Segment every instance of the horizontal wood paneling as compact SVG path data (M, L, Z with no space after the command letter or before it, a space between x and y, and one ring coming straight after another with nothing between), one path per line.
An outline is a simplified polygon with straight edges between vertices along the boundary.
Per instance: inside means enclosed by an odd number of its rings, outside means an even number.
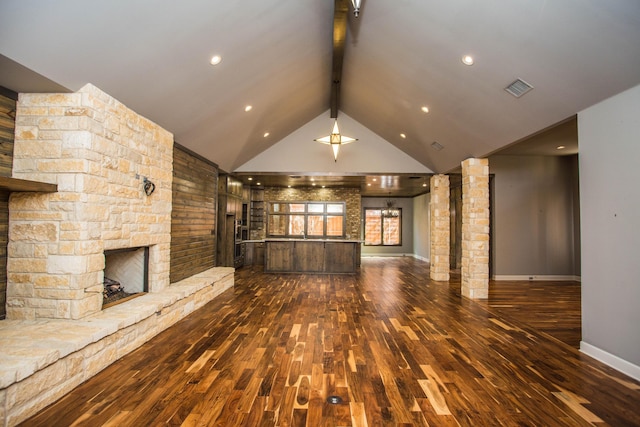
M14 144L15 118L16 101L5 94L0 94L0 177L11 177L12 173L13 150ZM8 227L8 204L9 192L4 188L0 188L0 319L6 318L6 299L7 279L6 275L7 259Z
M0 190L0 319L4 319L6 316L6 300L7 278L7 255L8 233L8 206L9 192L5 190Z
M0 95L0 176L11 177L12 171L13 150L14 142L15 119L16 101L3 95Z
M209 163L176 145L174 151L173 189L171 238L171 256L170 279L172 283L198 273L215 266L216 258L216 208L218 171L216 166Z

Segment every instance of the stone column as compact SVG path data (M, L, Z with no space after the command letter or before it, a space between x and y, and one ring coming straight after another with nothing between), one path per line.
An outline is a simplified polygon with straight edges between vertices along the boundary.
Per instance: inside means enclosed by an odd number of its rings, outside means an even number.
M430 204L430 234L431 238L430 255L430 279L437 281L449 281L450 255L450 189L449 176L445 175L433 175L430 180L430 191L431 195Z
M461 277L461 295L473 299L481 299L488 298L489 264L489 168L488 159L481 159L471 158L462 162L463 195L462 208L462 254Z

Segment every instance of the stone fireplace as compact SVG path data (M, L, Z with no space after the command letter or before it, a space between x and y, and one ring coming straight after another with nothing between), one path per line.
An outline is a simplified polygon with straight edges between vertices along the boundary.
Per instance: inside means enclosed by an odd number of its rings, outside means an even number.
M234 268L214 267L170 284L170 246L173 162L173 138L170 134L93 86L87 85L74 94L21 94L17 107L13 177L56 184L58 191L54 193L12 193L9 202L9 234L7 272L7 318L0 323L0 425L16 425L164 330L215 298L234 284ZM139 252L147 253L146 293L102 310L104 274L123 266L111 256L127 255L125 265L139 263ZM146 276L135 269L133 276Z
M13 193L9 202L9 225L7 303L7 319L79 319L100 311L102 306L105 251L146 247L148 252L148 293L158 292L169 286L169 274L173 149L172 135L92 85L86 85L76 93L60 94L20 94L17 108L13 171L13 177L57 184L58 193ZM149 180L156 189L149 196L143 189Z

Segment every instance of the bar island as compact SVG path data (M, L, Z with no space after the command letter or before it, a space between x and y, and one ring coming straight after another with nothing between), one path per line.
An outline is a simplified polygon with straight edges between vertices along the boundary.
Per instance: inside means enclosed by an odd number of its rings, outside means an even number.
M361 240L308 239L265 239L265 272L292 273L350 274L355 274L360 264Z

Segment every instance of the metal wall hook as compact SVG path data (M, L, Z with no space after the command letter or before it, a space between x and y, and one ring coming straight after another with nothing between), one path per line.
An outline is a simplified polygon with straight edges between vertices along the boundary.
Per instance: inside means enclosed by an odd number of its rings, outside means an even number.
M149 180L145 177L143 179L143 187L146 195L149 196L155 191L155 184Z

